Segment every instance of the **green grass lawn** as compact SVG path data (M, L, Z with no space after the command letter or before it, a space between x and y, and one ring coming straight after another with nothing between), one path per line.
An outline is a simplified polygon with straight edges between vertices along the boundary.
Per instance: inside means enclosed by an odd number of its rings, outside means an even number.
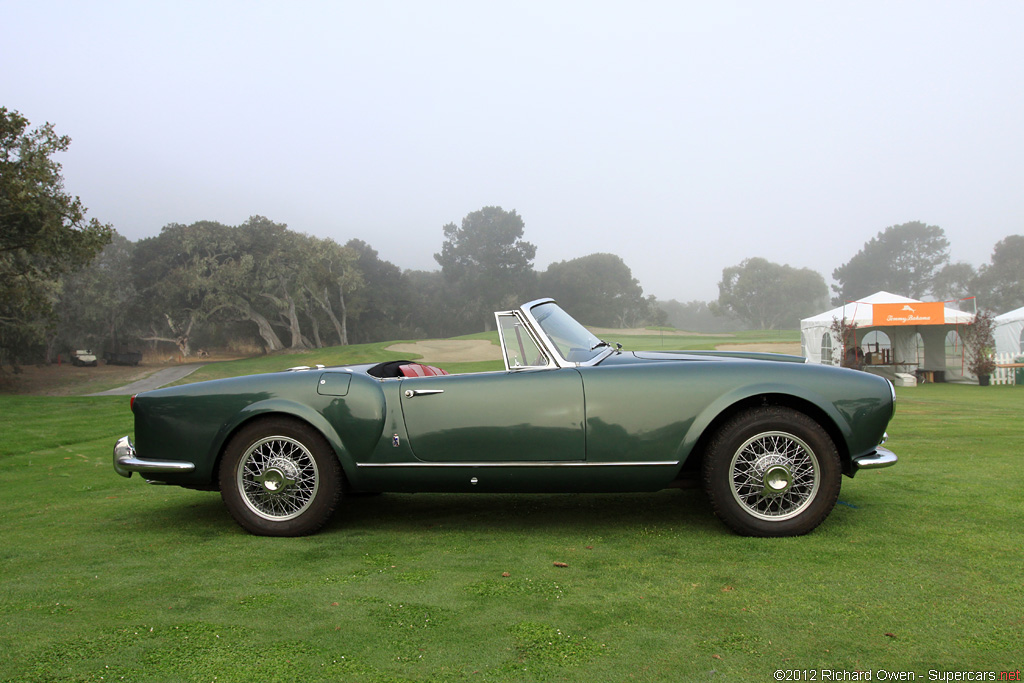
M133 428L126 398L0 397L0 570L0 681L588 681L774 680L775 669L906 671L1014 671L1024 662L1024 577L1021 434L1024 388L927 385L901 390L889 445L902 458L896 467L847 478L832 516L812 535L788 540L735 537L713 518L701 492L693 490L631 495L387 495L347 500L326 530L310 538L278 539L249 536L233 523L216 494L153 486L116 476L109 463L113 441Z

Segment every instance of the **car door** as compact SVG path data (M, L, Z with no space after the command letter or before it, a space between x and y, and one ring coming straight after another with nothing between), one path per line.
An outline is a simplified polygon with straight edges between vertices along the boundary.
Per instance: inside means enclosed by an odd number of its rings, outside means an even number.
M554 368L403 379L400 388L402 409L410 445L417 459L437 463L579 461L585 460L584 406L582 377L575 368Z

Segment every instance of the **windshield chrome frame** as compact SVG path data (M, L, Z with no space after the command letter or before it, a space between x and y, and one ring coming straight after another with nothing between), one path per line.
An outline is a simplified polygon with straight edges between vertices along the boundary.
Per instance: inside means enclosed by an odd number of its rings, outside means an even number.
M546 353L554 360L558 367L566 368L577 367L587 367L596 365L615 352L614 348L610 346L605 347L599 354L587 361L581 362L568 361L561 355L553 341L549 338L532 313L532 309L543 304L552 303L558 304L555 299L549 297L531 301L523 304L517 312L527 321L527 328L533 330L535 339L541 342Z

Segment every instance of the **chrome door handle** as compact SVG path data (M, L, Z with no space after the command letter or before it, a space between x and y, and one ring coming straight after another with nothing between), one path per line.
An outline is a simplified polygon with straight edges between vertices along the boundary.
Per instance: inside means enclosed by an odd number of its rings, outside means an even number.
M438 389L427 389L419 390L407 389L404 393L405 398L412 398L416 396L425 395L439 394L444 393L444 390Z

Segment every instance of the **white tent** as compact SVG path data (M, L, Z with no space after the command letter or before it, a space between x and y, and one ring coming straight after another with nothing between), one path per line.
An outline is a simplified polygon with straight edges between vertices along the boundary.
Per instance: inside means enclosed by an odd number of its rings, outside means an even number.
M994 334L997 354L1008 354L1016 356L1024 352L1024 307L994 317L995 327Z
M947 367L946 348L946 336L958 326L971 323L975 315L934 303L929 303L881 291L856 302L852 302L801 321L801 339L802 353L812 363L837 364L844 351L841 340L833 334L832 325L834 320L845 320L847 324L856 323L855 337L857 346L865 353L866 369L893 378L899 373L915 374L919 370L933 373L937 371L945 373L946 380L962 378L967 372L962 361ZM876 305L884 305L891 311L897 303L896 309L908 312L894 324L880 324L876 317ZM924 324L915 324L914 310L927 307L941 312ZM888 352L874 345L885 346L869 338L870 348L863 348L866 338L871 332L881 332L888 338L890 346ZM873 335L876 341L882 335ZM962 356L958 340L957 347Z

